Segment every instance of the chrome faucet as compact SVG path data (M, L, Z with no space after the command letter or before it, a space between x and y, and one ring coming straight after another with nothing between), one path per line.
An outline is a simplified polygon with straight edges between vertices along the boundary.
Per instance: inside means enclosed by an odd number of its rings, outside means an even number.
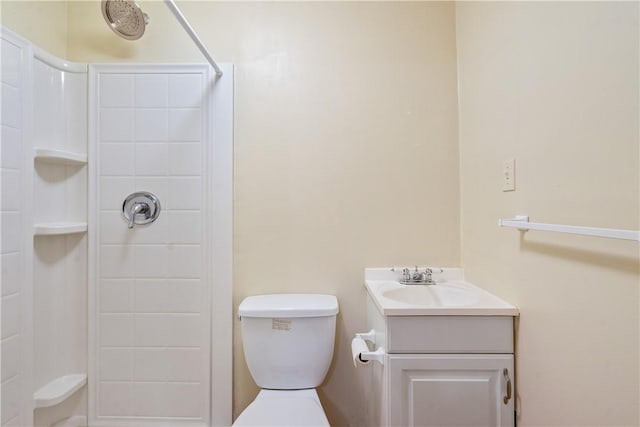
M424 275L426 274L426 270L425 272L419 272L417 266L415 266L415 270L411 277L412 281L417 282L424 281Z
M436 284L436 283L432 276L435 271L441 273L444 271L441 269L435 269L427 266L424 271L420 271L416 265L414 270L412 274L409 268L403 268L402 273L402 278L400 281L401 284L411 285L416 284L428 285L432 285Z

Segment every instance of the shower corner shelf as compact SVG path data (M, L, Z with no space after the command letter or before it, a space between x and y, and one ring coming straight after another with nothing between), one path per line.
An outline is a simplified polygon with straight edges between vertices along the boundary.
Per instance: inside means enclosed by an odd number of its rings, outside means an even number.
M87 383L87 374L73 374L71 375L66 375L55 379L37 390L33 395L35 408L40 408L53 406L61 403L81 388Z
M34 236L41 236L62 235L79 233L83 233L87 231L87 223L83 222L53 222L49 223L43 223L35 224L33 230Z
M67 151L42 148L34 148L34 159L41 162L63 165L87 165L87 155L85 154Z

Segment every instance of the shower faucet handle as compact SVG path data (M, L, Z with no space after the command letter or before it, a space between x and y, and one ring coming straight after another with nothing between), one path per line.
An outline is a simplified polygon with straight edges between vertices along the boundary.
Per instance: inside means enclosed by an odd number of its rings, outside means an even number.
M156 220L160 213L161 208L159 200L156 196L148 192L137 192L129 195L123 203L122 210L123 217L127 222L129 230L131 229L137 224L147 224Z
M136 219L136 215L141 214L146 214L148 215L149 210L149 206L147 203L141 202L136 202L132 207L129 217L128 228L131 229L135 226L134 225Z

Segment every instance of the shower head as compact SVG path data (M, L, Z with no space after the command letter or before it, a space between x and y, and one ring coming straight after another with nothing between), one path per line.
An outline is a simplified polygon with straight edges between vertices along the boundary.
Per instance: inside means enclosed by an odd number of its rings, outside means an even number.
M101 8L104 19L115 33L124 38L130 40L138 40L144 33L146 24L148 23L148 15L142 12L139 6L132 0L102 0Z

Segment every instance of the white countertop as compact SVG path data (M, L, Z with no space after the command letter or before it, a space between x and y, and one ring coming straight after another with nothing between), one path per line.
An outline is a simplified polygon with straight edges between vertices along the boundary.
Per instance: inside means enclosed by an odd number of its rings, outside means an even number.
M405 285L398 283L403 273L401 268L374 268L365 270L365 288L382 314L388 316L519 316L519 309L496 296L464 280L463 270L458 268L445 268L442 273L434 274L435 285L425 285L419 284Z

